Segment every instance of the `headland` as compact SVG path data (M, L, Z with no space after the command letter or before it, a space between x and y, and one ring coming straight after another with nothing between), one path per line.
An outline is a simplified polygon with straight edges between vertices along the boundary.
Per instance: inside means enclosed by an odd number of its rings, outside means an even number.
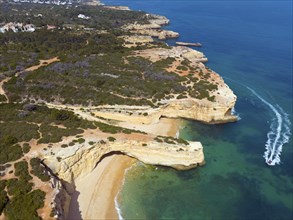
M162 41L168 38L179 38L179 33L161 28L170 22L166 17L128 10L124 7L115 7L75 5L71 7L41 7L29 5L8 5L10 12L34 9L35 18L44 17L46 24L39 24L37 19L31 19L36 30L26 36L36 43L27 45L28 39L19 34L20 30L12 34L14 40L18 40L19 54L14 51L15 45L8 43L11 39L4 33L2 49L8 52L4 62L11 64L15 57L22 55L22 66L9 69L2 67L0 87L0 109L3 113L0 118L4 143L6 147L5 156L1 160L1 182L7 201L4 205L2 216L10 217L20 207L9 206L11 201L21 201L18 193L11 190L11 185L23 189L27 185L32 186L25 191L26 199L30 200L33 193L41 200L27 215L40 217L46 219L86 218L117 218L113 209L115 197L120 189L125 169L137 160L147 164L171 167L180 170L192 169L205 163L204 158L203 147L200 142L190 142L177 137L179 119L195 120L211 124L233 122L238 118L231 113L236 101L236 96L219 75L204 64L208 60L203 53L184 46L171 47ZM48 17L57 11L61 12L56 17L63 21L55 23ZM71 19L66 12L79 13L75 21ZM46 42L55 42L49 51ZM21 130L15 129L15 123ZM25 170L22 175L20 170Z

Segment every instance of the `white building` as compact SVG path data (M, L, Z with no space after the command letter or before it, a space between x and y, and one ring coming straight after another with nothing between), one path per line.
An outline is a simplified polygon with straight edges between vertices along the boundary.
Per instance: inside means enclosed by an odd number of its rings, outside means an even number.
M79 13L78 18L89 20L87 19L91 19L90 18L89 16L82 15L84 14L80 14Z

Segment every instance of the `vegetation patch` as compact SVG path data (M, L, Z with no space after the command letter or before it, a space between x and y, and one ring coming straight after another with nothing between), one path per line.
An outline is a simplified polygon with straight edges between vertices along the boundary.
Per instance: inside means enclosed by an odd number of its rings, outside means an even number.
M19 142L18 141L17 138L13 137L14 136L5 135L7 136L3 136L0 140L0 164L5 164L5 163L14 161L20 159L23 155L22 149L20 145L15 143Z
M9 219L28 219L35 220L40 219L37 212L38 209L44 206L45 192L42 191L38 189L25 194L21 195L14 196L9 202L6 206L4 210L5 216Z
M95 122L95 124L102 132L114 134L119 133L131 134L132 132L139 133L145 133L137 130L133 130L125 128L120 127L107 124L100 122Z
M46 170L44 166L41 164L41 160L38 158L33 158L30 160L30 164L32 168L31 173L32 174L36 176L44 182L46 182L50 180L50 176L48 175Z
M116 139L117 138L111 137L106 138L111 142L114 142Z
M24 154L28 153L30 151L31 147L29 144L30 143L24 143L22 149Z
M28 169L28 165L27 161L22 161L18 162L14 164L15 172L15 176L18 176L20 181L21 180L28 181L32 179L32 178L29 174Z
M158 137L154 138L154 140L160 143L161 143L165 142L163 143L174 144L178 144L189 145L189 142L181 138L177 139L177 138L162 136L156 136Z

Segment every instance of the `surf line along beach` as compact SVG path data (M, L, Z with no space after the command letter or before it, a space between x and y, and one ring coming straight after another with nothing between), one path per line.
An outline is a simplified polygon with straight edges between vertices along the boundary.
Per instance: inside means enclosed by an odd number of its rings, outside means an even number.
M125 172L134 164L135 164L137 160L128 156L121 154L110 153L110 154L104 156L97 164L94 170L90 173L75 180L75 184L76 188L71 200L67 219L119 219L119 218L115 204L115 200L123 185ZM175 137L178 133L181 124L181 120L163 118L159 124L154 125L150 128L153 133L158 133L162 135Z

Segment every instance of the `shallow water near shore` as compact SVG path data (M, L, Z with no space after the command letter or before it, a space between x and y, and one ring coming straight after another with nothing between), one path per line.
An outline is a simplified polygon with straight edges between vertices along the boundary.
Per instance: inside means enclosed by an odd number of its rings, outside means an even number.
M206 166L188 171L176 171L170 168L147 166L139 163L127 172L124 186L119 196L121 212L124 219L260 219L293 219L293 149L292 138L289 132L292 128L292 59L292 1L173 1L169 0L151 1L120 1L103 1L107 4L125 5L136 10L141 10L166 16L171 20L171 24L165 28L179 32L181 36L177 41L198 42L203 44L203 48L195 48L205 53L209 60L207 65L220 74L238 97L237 104L235 109L241 120L235 123L219 125L206 125L196 122L185 122L185 126L180 132L180 137L194 141L201 141L204 147ZM269 149L268 155L275 159L278 149L280 152L280 165L268 166L263 156L266 151L266 142ZM169 45L173 45L177 40L168 40ZM273 111L272 106L277 112Z

